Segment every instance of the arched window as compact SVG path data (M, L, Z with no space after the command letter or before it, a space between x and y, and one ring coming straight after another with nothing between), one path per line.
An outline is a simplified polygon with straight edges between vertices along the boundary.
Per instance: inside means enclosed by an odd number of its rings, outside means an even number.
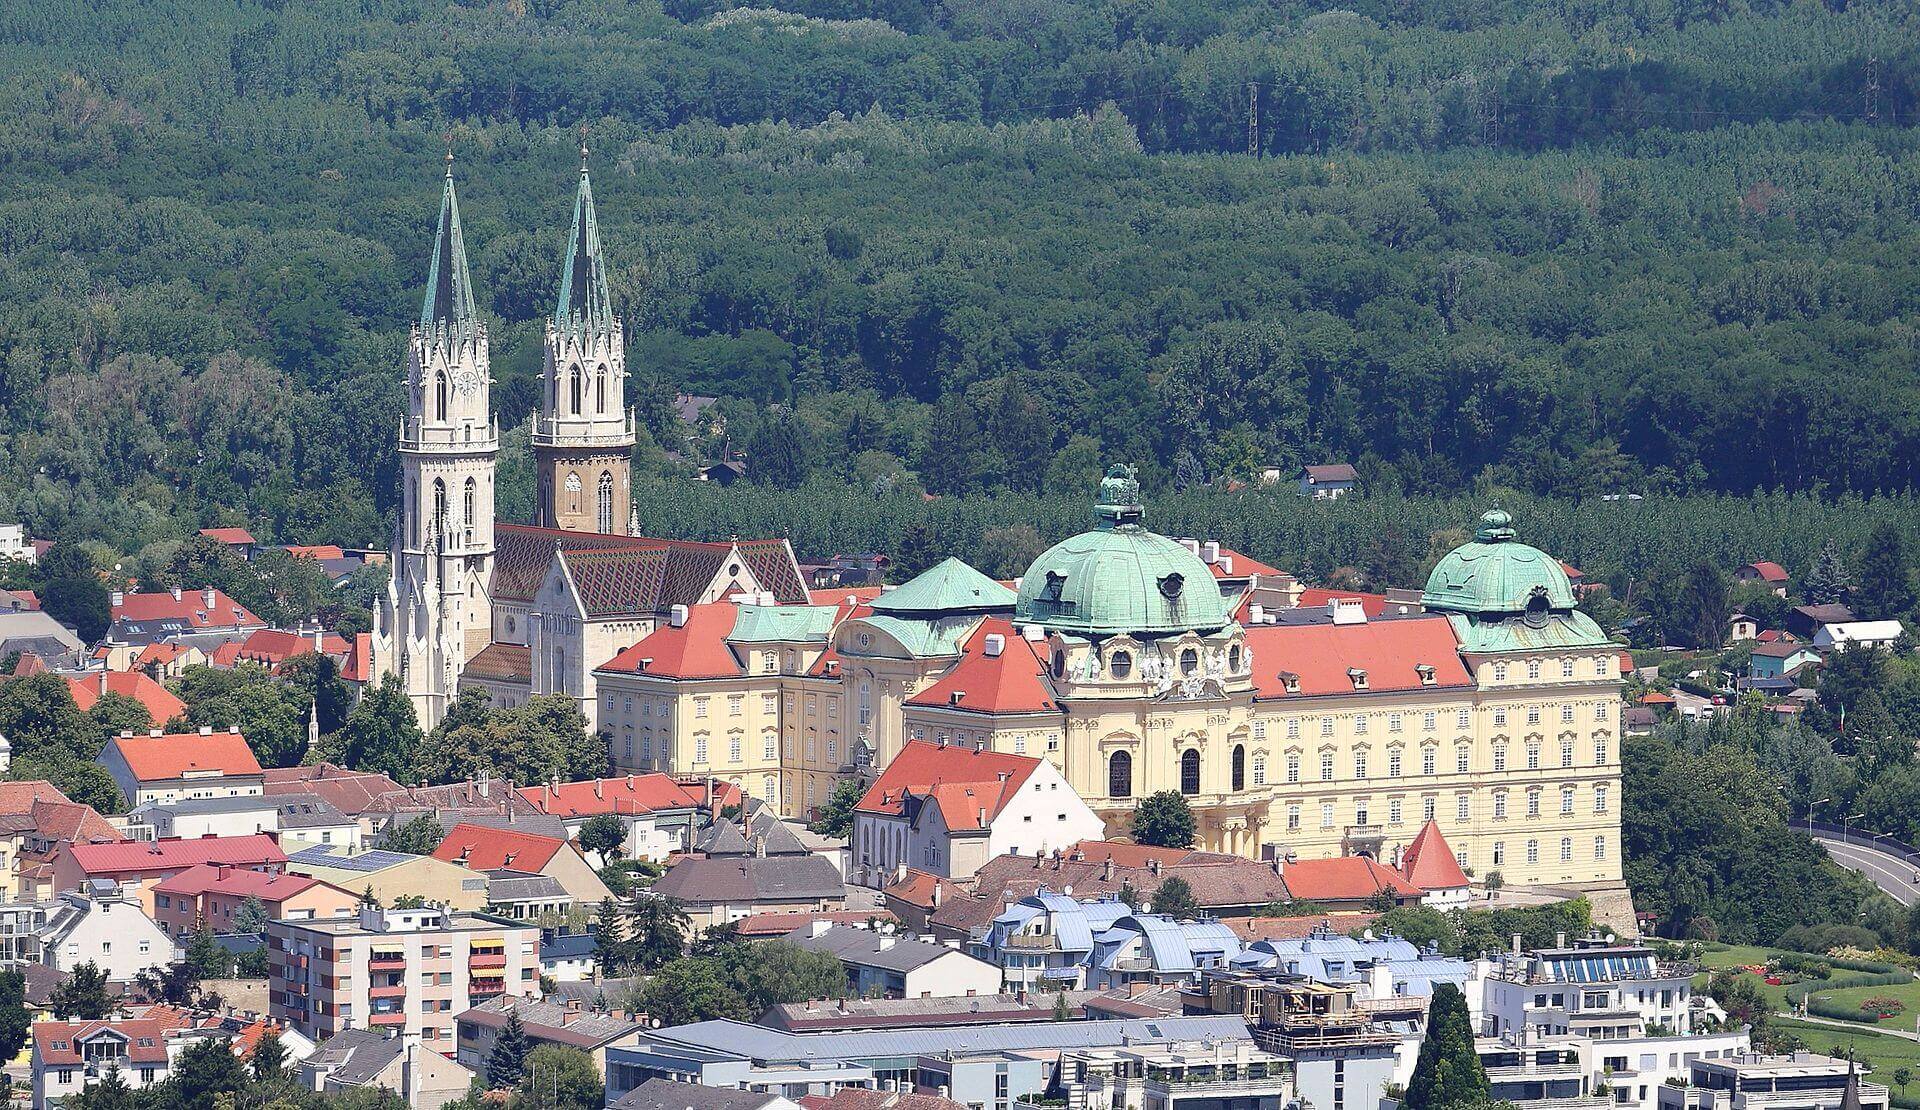
M1198 668L1198 655L1196 650L1188 647L1180 652L1179 661L1180 670L1183 675L1192 675Z
M611 473L603 471L598 480L596 497L597 519L597 531L604 534L610 534L614 531L613 498L613 489L614 483Z
M1245 790L1246 752L1243 745L1236 745L1233 749L1231 756L1231 772L1232 790L1236 792Z
M433 485L433 504L432 519L436 536L444 537L447 524L447 516L448 508L446 487L443 481L436 478Z
M1052 655L1052 673L1055 678L1063 678L1066 668L1066 656L1063 650L1055 650Z
M1132 662L1131 654L1124 650L1116 650L1111 655L1109 665L1111 675L1117 679L1124 679L1130 675Z
M408 530L408 545L418 547L420 540L420 530L419 511L415 503L416 487L414 480L409 478L406 483Z
M464 523L467 542L471 543L478 521L477 496L477 484L475 478L468 477L464 486Z
M1124 798L1132 796L1132 762L1130 752L1118 751L1111 756L1109 762L1109 797Z
M606 412L607 369L603 366L596 372L595 389L595 396L596 412L602 414Z
M1237 644L1229 647L1228 658L1228 669L1230 673L1237 673L1241 670L1242 660L1242 648Z
M436 409L434 415L436 419L444 420L448 418L449 406L449 383L445 370L436 370L435 385Z
M583 484L577 472L569 472L564 481L567 498L567 511L577 513L581 510L581 499Z
M571 407L570 411L572 415L578 415L583 411L584 372L581 368L576 366L570 376L571 384Z
M1201 757L1197 749L1188 749L1181 754L1180 771L1180 790L1182 794L1195 795L1200 792L1200 773Z

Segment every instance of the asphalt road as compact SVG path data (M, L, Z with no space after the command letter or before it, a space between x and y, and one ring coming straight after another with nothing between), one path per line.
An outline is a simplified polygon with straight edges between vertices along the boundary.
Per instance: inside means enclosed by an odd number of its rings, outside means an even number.
M1883 891L1905 907L1920 901L1920 886L1913 883L1917 868L1899 858L1853 839L1844 845L1838 837L1817 833L1814 838L1825 847L1834 861L1867 877Z

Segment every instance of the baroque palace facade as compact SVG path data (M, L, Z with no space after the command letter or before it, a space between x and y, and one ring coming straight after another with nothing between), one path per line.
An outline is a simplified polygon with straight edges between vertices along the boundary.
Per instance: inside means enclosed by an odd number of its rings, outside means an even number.
M1046 551L1012 589L950 559L896 589L817 595L815 605L716 604L687 607L596 671L615 768L722 777L794 814L817 808L842 776L871 776L910 738L1048 758L1120 836L1137 801L1159 790L1180 791L1196 811L1202 848L1259 857L1398 856L1428 818L1437 821L1465 867L1515 883L1620 889L1619 652L1580 611L1560 563L1517 539L1507 513L1486 513L1473 540L1440 561L1419 601L1400 613L1373 613L1357 598L1301 606L1254 574L1235 577L1185 543L1147 531L1132 474L1118 467L1102 482L1095 527Z
M487 329L475 306L451 169L445 180L425 303L407 348L408 410L399 431L403 489L391 584L374 631L377 670L397 677L429 727L461 688L485 689L500 706L545 693L571 696L608 740L614 769L724 778L793 815L816 810L844 778L870 779L911 738L1047 758L1120 836L1137 801L1161 789L1182 792L1197 812L1201 848L1257 856L1397 855L1431 817L1468 868L1517 883L1620 890L1619 653L1575 604L1561 564L1518 539L1506 513L1489 511L1474 538L1439 562L1418 601L1393 610L1338 595L1306 602L1290 577L1234 554L1150 532L1131 471L1115 467L1101 483L1092 528L1047 550L1010 588L951 558L895 589L808 593L785 540L694 542L641 537L632 516L628 469L635 428L625 404L624 339L612 306L584 151L567 253L546 338L541 403L530 432L540 486L534 526L494 521L497 428L491 413Z

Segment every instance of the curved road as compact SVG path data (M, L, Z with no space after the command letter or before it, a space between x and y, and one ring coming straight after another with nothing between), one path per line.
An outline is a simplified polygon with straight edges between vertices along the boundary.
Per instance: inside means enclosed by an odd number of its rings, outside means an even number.
M1914 881L1917 868L1899 857L1852 838L1843 844L1840 837L1817 831L1813 838L1825 848L1836 863L1865 875L1883 891L1903 906L1909 906L1920 900L1920 888Z

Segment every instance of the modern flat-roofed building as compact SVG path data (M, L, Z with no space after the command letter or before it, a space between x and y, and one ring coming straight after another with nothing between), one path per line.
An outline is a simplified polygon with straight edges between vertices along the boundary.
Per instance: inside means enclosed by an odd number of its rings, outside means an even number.
M1890 1095L1884 1085L1862 1082L1853 1063L1843 1059L1805 1051L1786 1055L1747 1054L1729 1059L1699 1059L1688 1065L1685 1088L1662 1082L1657 1103L1661 1110L1839 1110L1856 1107L1862 1110L1887 1110Z
M1638 1037L1654 1032L1685 1035L1691 1032L1691 978L1698 966L1660 960L1651 949L1640 945L1610 943L1611 938L1589 937L1572 944L1520 953L1504 953L1494 959L1485 984L1484 1031L1497 1036L1528 1028L1544 1034L1573 1034L1605 1039Z
M392 910L363 905L356 916L304 921L274 921L267 929L270 964L269 1014L316 1041L352 1027L419 1035L424 1046L447 1055L455 1051L455 1017L482 1001L507 995L531 996L538 990L538 930L490 915L446 911L437 907Z
M1094 1110L1128 1110L1141 1106L1170 1110L1280 1110L1294 1100L1296 1090L1289 1062L1241 1040L1226 1047L1208 1043L1152 1044L1076 1052L1063 1055L1060 1067L1060 1084L1068 1090L1068 1104Z

